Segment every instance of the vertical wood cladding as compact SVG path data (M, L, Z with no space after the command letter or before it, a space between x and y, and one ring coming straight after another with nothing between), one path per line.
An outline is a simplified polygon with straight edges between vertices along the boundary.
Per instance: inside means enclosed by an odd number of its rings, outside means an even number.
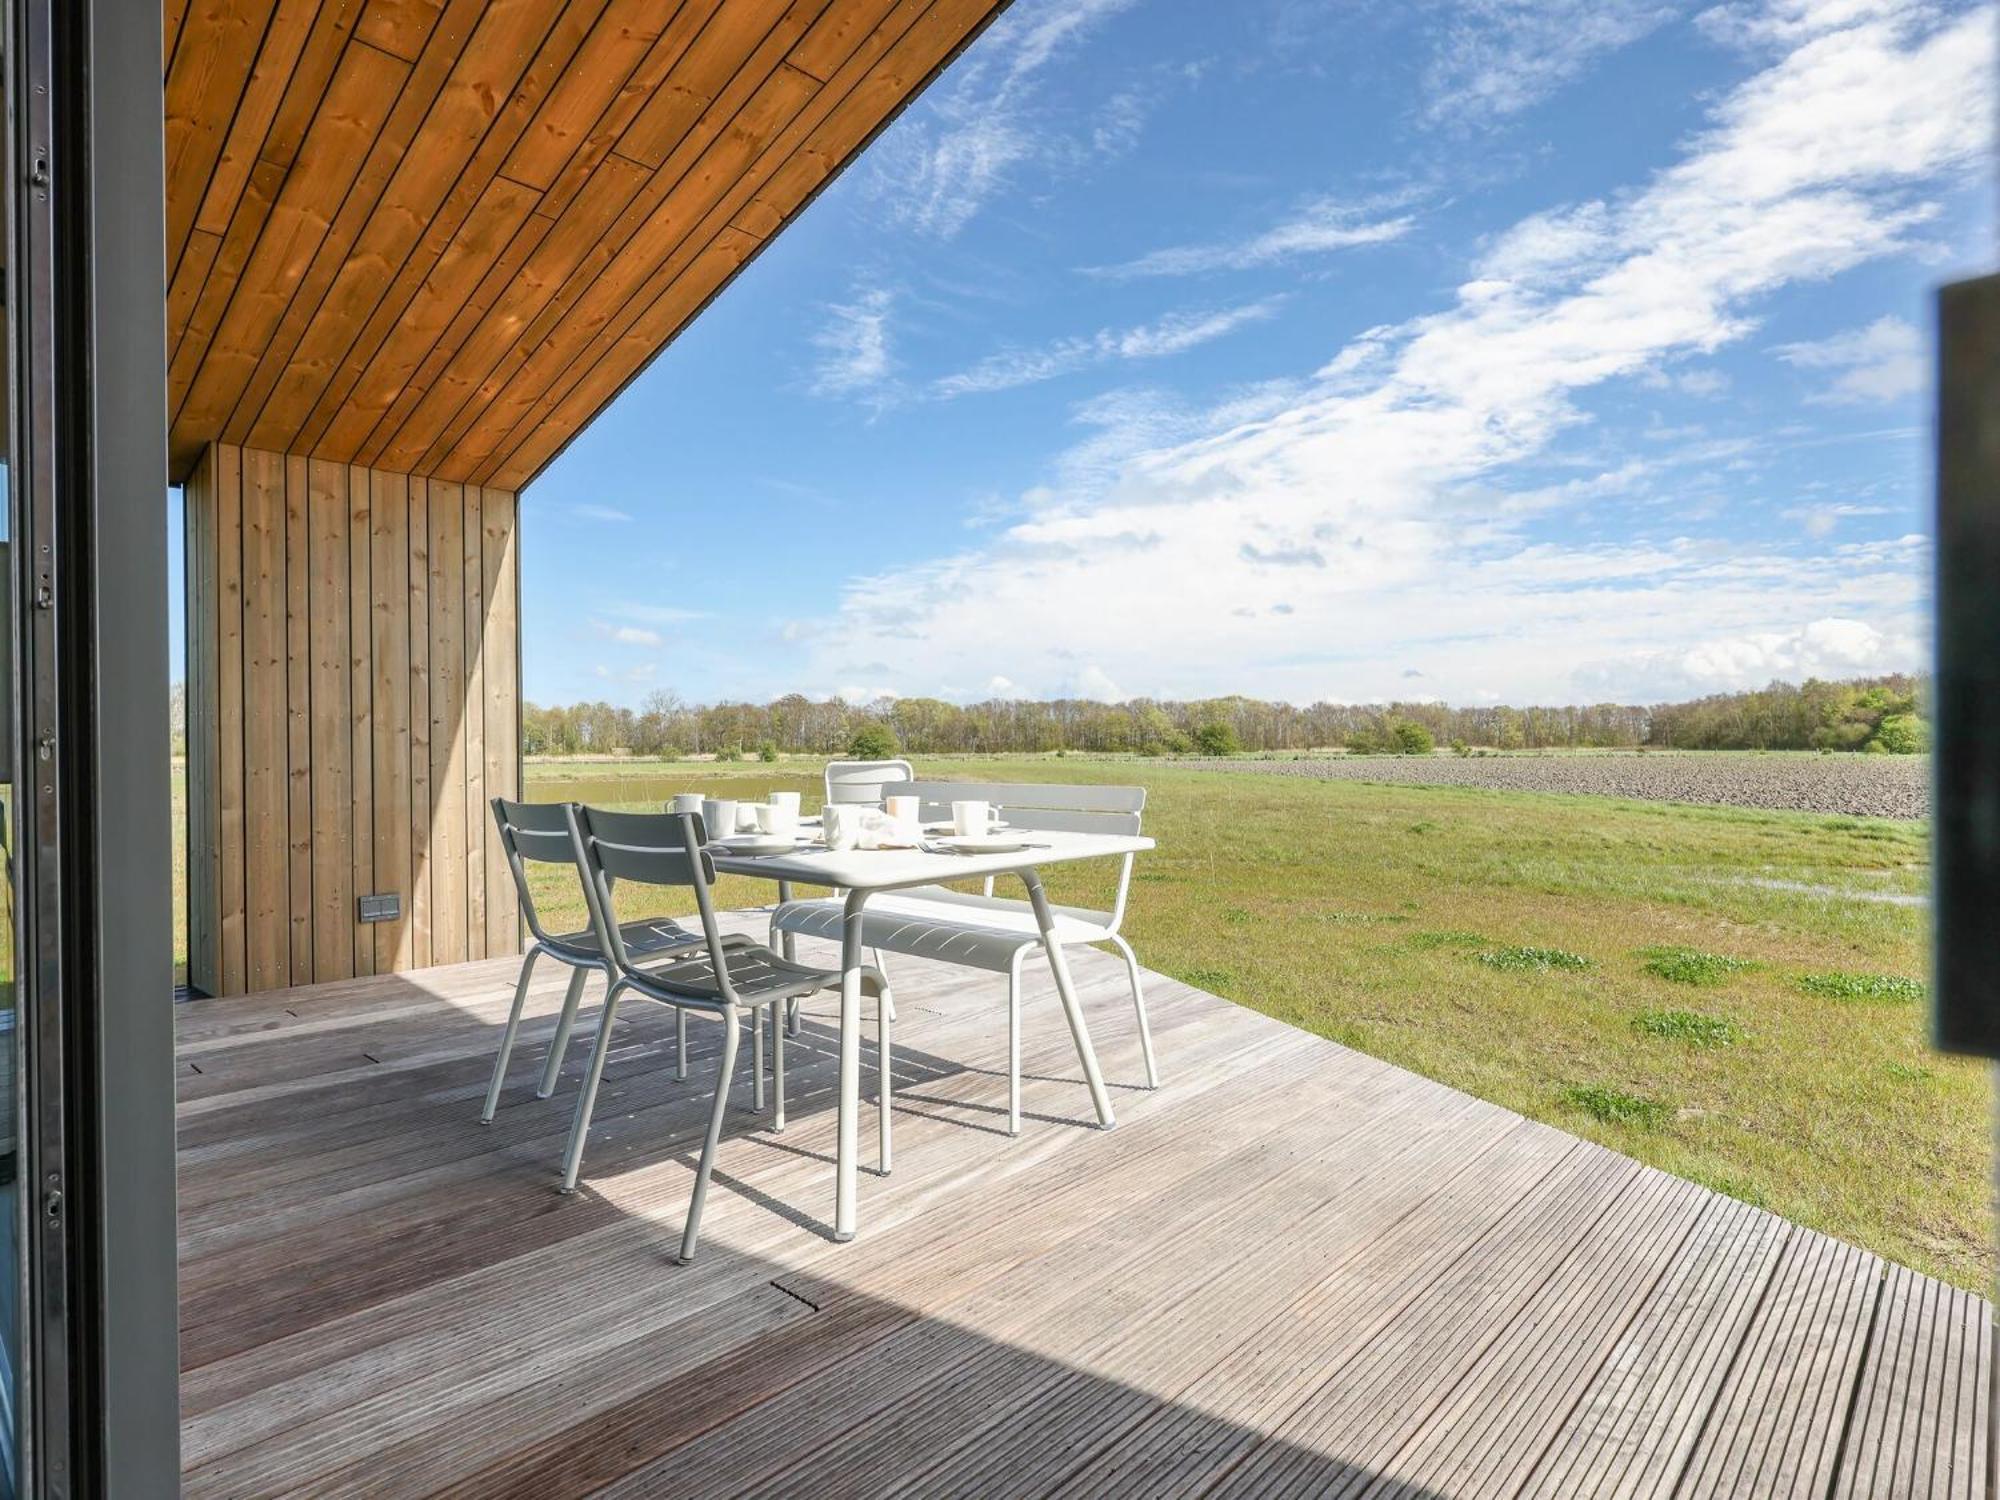
M189 983L207 994L229 994L486 957L518 950L518 912L511 881L487 830L487 797L519 792L516 495L506 491L219 443L205 450L186 486ZM364 926L356 919L356 897L387 891L401 896L401 920Z

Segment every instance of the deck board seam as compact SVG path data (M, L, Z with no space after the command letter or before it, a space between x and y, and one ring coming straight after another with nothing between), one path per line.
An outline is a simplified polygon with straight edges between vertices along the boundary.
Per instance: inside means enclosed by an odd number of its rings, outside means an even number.
M1869 1375L1888 1278L1886 1268L1878 1264L1871 1292L1871 1304L1860 1356L1856 1361L1843 1412L1839 1437L1833 1451L1828 1478L1823 1494L1826 1500L1833 1500L1839 1486L1845 1460L1853 1434L1863 1389Z
M1793 1243L1803 1231L1788 1223L1783 1243L1759 1291L1755 1304L1744 1321L1736 1345L1715 1383L1689 1446L1687 1455L1674 1477L1668 1493L1671 1500L1680 1500L1690 1476L1704 1454L1703 1444L1723 1398L1731 1388L1745 1353L1761 1324L1773 1288L1778 1282Z

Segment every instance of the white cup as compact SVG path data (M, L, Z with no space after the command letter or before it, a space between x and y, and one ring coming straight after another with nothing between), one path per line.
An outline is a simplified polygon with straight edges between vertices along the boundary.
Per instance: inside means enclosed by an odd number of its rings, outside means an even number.
M670 809L678 814L703 812L705 797L698 793L684 793L673 796Z
M761 834L774 837L791 838L796 835L798 819L796 806L789 806L773 801L751 805L757 830Z
M914 795L887 796L884 805L884 810L888 818L898 829L910 834L918 833L921 817L921 799Z
M736 800L727 799L703 798L701 813L710 840L727 838L733 835L736 829L738 806Z
M989 831L991 820L990 804L984 800L954 801L951 805L955 833L962 837L983 835Z
M860 805L848 804L828 804L822 811L822 839L829 850L851 850L857 845L862 828L862 816L868 809Z

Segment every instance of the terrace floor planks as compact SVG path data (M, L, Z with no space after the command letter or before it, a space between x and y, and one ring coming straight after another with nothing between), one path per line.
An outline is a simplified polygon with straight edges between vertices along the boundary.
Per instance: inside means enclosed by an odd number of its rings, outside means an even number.
M593 978L555 1097L533 1097L566 974L541 966L495 1125L476 1121L518 961L509 958L182 1006L183 1487L188 1495L1164 1494L1969 1497L1982 1493L1992 1311L1981 1299L1159 975L1147 980L1164 1087L1144 1091L1121 963L1084 953L1074 967L1121 1123L1099 1132L1046 977L1025 1003L1023 1135L1005 1135L1004 990L988 977L909 959L897 963L896 1173L863 1172L860 1239L831 1242L834 1050L830 996L816 1002L788 1056L788 1130L774 1134L740 1080L695 1265L673 1260L720 1040L713 1022L691 1022L692 1081L673 1081L671 1016L634 1002L621 1019L577 1196L556 1194L557 1160L593 1035L600 982ZM871 1026L863 1103L873 1110Z

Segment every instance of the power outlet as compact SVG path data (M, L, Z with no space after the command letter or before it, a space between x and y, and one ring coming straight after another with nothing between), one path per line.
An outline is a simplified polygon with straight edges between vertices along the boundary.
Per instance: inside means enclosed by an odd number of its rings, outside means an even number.
M392 892L362 895L357 899L359 921L365 924L397 921L401 916L400 894Z

